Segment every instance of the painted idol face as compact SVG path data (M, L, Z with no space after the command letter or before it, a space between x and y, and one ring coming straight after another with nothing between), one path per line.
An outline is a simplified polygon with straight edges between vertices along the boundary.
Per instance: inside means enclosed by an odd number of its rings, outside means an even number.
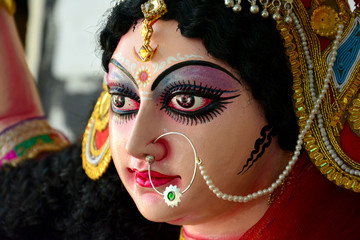
M181 190L187 187L193 174L194 164L193 152L188 142L180 136L172 135L163 138L154 144L154 140L163 133L175 131L185 134L192 140L198 153L206 165L208 173L216 185L224 192L236 195L245 195L268 186L277 175L272 170L273 159L279 158L279 149L276 143L271 145L260 160L255 163L245 173L239 174L254 148L254 143L260 136L260 131L267 123L262 109L252 96L250 91L240 78L239 74L224 63L215 59L208 54L201 41L183 37L177 29L177 22L160 20L154 24L154 32L151 43L153 48L159 48L150 62L139 62L137 53L143 43L140 32L141 24L130 30L120 41L109 65L108 84L111 93L110 140L112 156L120 177L142 214L147 218L154 221L162 221L183 225L200 223L211 219L229 216L245 208L243 204L227 202L219 199L211 192L198 172L193 185L182 197L178 207L171 208L166 205L162 196L154 191L148 179L146 155L153 155L156 160L151 166L154 185L162 193L169 184L180 186ZM254 206L265 198L245 206ZM260 206L266 207L266 202Z

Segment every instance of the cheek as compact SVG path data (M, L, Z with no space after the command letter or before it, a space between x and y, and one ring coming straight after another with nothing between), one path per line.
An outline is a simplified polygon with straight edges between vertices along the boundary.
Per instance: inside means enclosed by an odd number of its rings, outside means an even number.
M206 134L207 138L202 147L205 151L206 155L211 155L213 159L221 159L221 161L216 161L216 167L219 165L233 166L233 168L228 166L227 170L236 174L249 157L251 152L254 148L255 141L260 137L260 131L267 123L262 110L261 110L259 105L254 101L250 101L245 98L244 101L238 101L231 104L221 117L221 121L217 121L210 124Z

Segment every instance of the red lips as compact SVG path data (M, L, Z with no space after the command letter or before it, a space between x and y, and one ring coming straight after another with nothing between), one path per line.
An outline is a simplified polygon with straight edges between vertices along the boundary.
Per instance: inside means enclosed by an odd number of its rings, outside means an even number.
M173 180L176 178L180 177L178 176L171 176L165 175L155 171L151 171L151 178L153 183L155 187L158 187L164 185ZM131 171L135 172L135 175L136 183L143 187L152 188L152 186L149 179L148 171L141 171L141 172L135 169Z

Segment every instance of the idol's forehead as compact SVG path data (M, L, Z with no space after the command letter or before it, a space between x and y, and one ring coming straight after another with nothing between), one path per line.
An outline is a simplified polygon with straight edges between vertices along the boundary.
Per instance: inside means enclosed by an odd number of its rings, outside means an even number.
M140 68L147 68L153 75L155 77L168 68L181 62L192 60L198 60L210 62L218 65L224 68L236 76L240 75L225 63L211 56L207 51L203 44L201 39L192 39L182 36L178 27L178 22L172 20L168 21L158 20L153 26L154 31L152 36L150 45L153 49L157 49L153 58L147 62L143 62L138 58L137 53L144 43L143 39L141 35L142 25L140 22L130 29L121 39L112 57L114 59L124 67L130 74L135 75Z

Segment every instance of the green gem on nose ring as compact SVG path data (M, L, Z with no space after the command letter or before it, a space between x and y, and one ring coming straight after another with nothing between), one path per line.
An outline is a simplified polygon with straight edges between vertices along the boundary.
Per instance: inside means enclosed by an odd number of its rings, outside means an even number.
M175 198L175 192L171 191L172 192L169 192L167 196L168 200L173 201Z

